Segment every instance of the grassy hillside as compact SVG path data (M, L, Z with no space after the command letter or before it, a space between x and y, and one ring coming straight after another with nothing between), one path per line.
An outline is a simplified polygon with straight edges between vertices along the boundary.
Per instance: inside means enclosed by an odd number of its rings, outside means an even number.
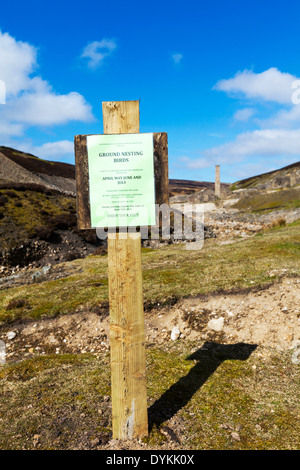
M183 297L266 285L276 279L271 271L285 269L287 274L300 275L300 222L285 227L271 230L239 243L227 245L216 245L213 240L207 240L203 249L199 251L187 251L184 244L167 246L162 250L143 249L144 302L147 308L158 304L171 304ZM69 266L70 275L59 279L13 288L0 292L0 321L11 321L17 318L38 318L66 314L82 309L91 309L108 308L107 256L89 256L84 259L74 260Z
M300 165L300 161L295 163L287 166L280 169L258 175L242 180L235 182L231 187L232 190L241 189L249 189L258 187L270 182L274 179L284 177L284 176L293 174L295 171L299 171Z
M16 184L6 184L4 188L0 186L0 229L1 249L10 248L29 239L35 238L45 240L50 240L56 228L70 228L76 226L76 203L75 199L44 188L36 185Z
M291 188L279 189L271 191L265 192L261 191L254 194L249 194L245 196L241 197L237 203L231 207L244 211L263 212L277 210L286 210L295 209L300 207L300 186L295 188Z

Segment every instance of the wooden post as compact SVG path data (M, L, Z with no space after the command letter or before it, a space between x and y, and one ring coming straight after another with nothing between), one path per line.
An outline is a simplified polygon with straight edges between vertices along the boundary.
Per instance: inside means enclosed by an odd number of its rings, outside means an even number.
M145 339L142 284L141 243L141 234L137 233L135 239L122 232L114 234L108 233L108 266L110 317L111 369L113 439L125 439L146 436L148 432L146 378ZM87 135L76 135L74 139L76 171L77 207L78 229L83 230L92 229L90 209L90 180L88 160ZM106 102L102 104L104 134L139 133L139 101L125 101L123 102ZM168 139L166 133L153 133L155 187L156 204L168 204L169 200L168 159Z
M113 439L128 439L142 437L148 435L146 372L145 343L145 334L142 283L141 236L138 232L134 239L129 234L119 233L108 234L108 267L109 289L110 323L111 373ZM104 134L139 133L139 101L126 101L124 102L106 102L102 103Z

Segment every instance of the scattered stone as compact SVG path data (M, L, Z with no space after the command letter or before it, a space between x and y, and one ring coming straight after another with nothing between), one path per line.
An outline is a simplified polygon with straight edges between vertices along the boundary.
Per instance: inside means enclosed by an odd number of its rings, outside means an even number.
M41 271L37 271L31 276L33 281L36 282L37 282L43 278L43 273Z
M6 346L4 342L0 340L0 365L4 365L6 362Z
M32 441L33 439L33 446L36 447L37 447L37 446L40 442L40 435L36 434L34 435Z
M220 317L217 319L213 319L209 321L207 325L208 327L209 328L215 331L222 331L222 330L224 326L224 317Z
M174 326L171 333L171 339L174 341L178 339L179 339L181 333L179 328L178 326Z
M43 266L42 270L41 268L42 274L46 275L49 274L52 268L52 265L45 265L47 266Z
M17 335L16 332L12 331L9 331L7 334L7 339L10 340L14 339L16 336Z
M241 440L239 434L236 432L232 432L231 435L232 439L236 441L240 441Z
M95 447L99 445L100 443L100 439L98 438L96 438L92 440L91 443L92 447Z

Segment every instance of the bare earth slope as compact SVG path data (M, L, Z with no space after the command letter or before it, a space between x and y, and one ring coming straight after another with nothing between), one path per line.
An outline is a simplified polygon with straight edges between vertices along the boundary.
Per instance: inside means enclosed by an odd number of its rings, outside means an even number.
M0 181L2 182L8 181L18 183L22 182L27 183L35 182L49 188L57 189L75 196L75 166L70 164L59 162L54 162L41 159L33 155L10 148L6 147L0 147ZM8 166L8 160L14 164L13 166L17 171L13 175Z

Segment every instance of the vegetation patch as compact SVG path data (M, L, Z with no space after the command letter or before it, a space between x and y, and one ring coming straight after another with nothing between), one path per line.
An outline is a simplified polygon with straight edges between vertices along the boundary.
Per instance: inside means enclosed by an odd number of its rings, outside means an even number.
M290 188L288 189L284 189L273 191L255 194L248 195L239 199L239 201L231 207L237 208L242 211L265 212L274 210L285 209L294 209L300 207L300 188Z
M299 441L299 425L297 404L299 399L299 371L287 355L275 353L267 354L262 350L256 354L254 345L227 345L208 343L201 346L186 342L180 342L169 346L147 348L147 383L149 436L143 440L143 449L230 450L297 450ZM109 355L104 353L97 357L91 354L47 355L0 368L0 382L3 398L0 404L0 449L54 449L106 449L112 436Z
M6 307L6 310L11 310L23 308L28 308L29 306L29 305L26 298L18 297L20 298L15 298L11 299Z
M1 189L0 192L0 204L6 207L0 222L0 235L2 242L2 249L16 246L31 238L36 238L42 240L49 240L56 229L75 229L76 225L76 205L74 198L65 196L60 194L47 194L33 190L11 190L9 191Z

